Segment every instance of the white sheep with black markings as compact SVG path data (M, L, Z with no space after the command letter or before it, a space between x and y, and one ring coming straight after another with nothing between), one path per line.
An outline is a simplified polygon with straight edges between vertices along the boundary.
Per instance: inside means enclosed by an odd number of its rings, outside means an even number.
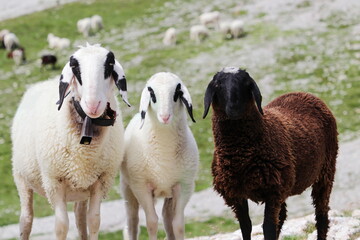
M100 223L100 202L107 194L120 167L123 157L124 148L123 143L123 127L121 114L114 92L115 84L119 89L123 99L127 103L126 90L126 81L122 67L115 59L114 54L110 51L97 45L88 45L77 50L63 69L60 80L50 80L38 83L28 89L24 95L13 120L12 131L13 153L12 158L14 179L19 193L21 205L20 226L20 239L28 239L32 228L33 212L33 191L46 197L55 211L55 231L57 239L66 239L69 223L66 206L69 201L75 201L75 209L76 222L81 240L87 238L87 226L89 230L90 239L97 239ZM55 104L59 98L58 108Z
M167 239L184 239L184 209L194 189L194 182L197 171L199 158L198 150L195 140L187 123L186 114L186 109L195 123L192 113L192 104L189 92L179 77L174 74L166 72L154 74L147 82L141 96L140 111L130 122L125 131L125 152L124 161L121 167L121 189L126 202L127 220L128 227L124 233L126 238L134 240L138 238L139 231L138 226L138 216L139 204L144 209L146 216L146 221L149 239L157 240L158 217L154 208L155 198L164 197L163 216Z

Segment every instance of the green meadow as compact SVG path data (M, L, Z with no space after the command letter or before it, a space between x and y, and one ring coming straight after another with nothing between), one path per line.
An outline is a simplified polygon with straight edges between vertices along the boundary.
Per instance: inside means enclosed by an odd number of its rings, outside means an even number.
M224 39L220 33L212 30L210 36L200 44L189 41L189 27L198 23L198 17L208 4L206 0L154 0L150 1L132 0L101 0L96 1L72 3L43 11L0 22L0 30L6 28L15 33L26 50L27 63L16 67L11 59L6 59L6 50L0 50L0 172L1 179L0 192L0 226L18 222L20 206L19 200L11 171L11 149L10 126L18 104L24 91L33 83L56 77L60 74L62 68L79 45L99 43L113 51L117 59L123 65L128 82L128 93L132 108L121 105L125 126L138 110L139 97L146 80L155 73L161 71L170 71L180 76L188 88L192 96L196 123L189 122L200 151L200 168L196 184L196 192L212 186L211 167L213 147L210 116L202 120L203 104L203 97L207 84L215 73L225 66L234 66L245 68L257 82L264 98L263 105L280 94L292 91L308 91L322 98L329 106L336 116L341 140L344 141L355 137L360 132L360 80L360 49L354 46L360 45L360 39L352 33L353 26L360 21L360 16L342 17L341 13L335 13L320 20L326 29L319 32L317 28L295 29L284 29L281 22L265 20L268 13L252 14L247 11L233 12L228 10L238 5L236 0L215 1L209 6L230 18L246 19L245 26L246 35L239 39ZM219 218L215 217L203 222L189 222L186 226L187 237L213 234L236 230L238 226L234 219ZM77 20L95 14L102 16L105 28L100 32L86 39L77 31L76 24ZM72 44L71 48L60 51L48 49L47 36L50 32L57 36L69 38ZM34 202L35 217L52 215L53 211L48 205L46 199L35 195ZM167 28L172 26L178 29L177 46L167 47L162 46L162 37ZM44 51L54 53L59 57L55 69L40 67L39 58ZM118 178L107 200L120 199L118 183ZM121 233L104 233L102 239L119 239ZM295 11L311 7L310 1L303 5L299 5ZM142 234L146 234L146 230L142 227Z

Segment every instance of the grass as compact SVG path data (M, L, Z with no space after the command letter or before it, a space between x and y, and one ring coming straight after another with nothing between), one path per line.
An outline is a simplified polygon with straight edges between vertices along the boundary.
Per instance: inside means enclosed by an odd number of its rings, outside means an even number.
M188 41L188 27L195 22L190 11L198 11L206 2L191 0L180 2L176 0L169 1L163 0L146 1L136 0L103 0L90 3L78 2L0 22L0 29L6 28L16 33L26 50L28 64L14 68L12 61L5 58L6 52L0 49L0 175L2 179L0 190L0 226L18 222L19 210L19 201L11 173L11 151L10 128L12 119L22 95L29 84L58 75L74 48L59 52L50 50L58 55L59 61L57 68L40 70L37 61L41 52L48 51L46 38L49 31L58 36L69 38L75 45L99 42L104 46L112 50L123 65L129 82L129 100L135 106L130 109L123 108L123 120L126 125L137 110L140 92L146 79L158 71L171 71L177 74L183 79L192 95L195 117L198 123L190 125L198 144L201 159L199 175L196 184L196 192L212 186L211 167L213 144L210 119L201 120L203 95L207 84L215 72L227 65L237 65L243 68L247 68L262 90L270 89L269 94L264 96L264 105L271 99L283 93L296 90L310 92L324 99L336 116L341 139L346 139L356 136L360 130L360 108L358 102L360 95L360 83L358 79L360 73L358 56L360 52L354 46L360 43L351 37L351 28L359 17L352 16L336 25L341 15L335 13L322 21L329 27L326 31L306 30L283 30L273 22L257 21L246 26L246 37L235 40L224 40L220 34L214 33L200 45ZM187 233L196 236L230 230L229 227L236 229L232 222L225 219L213 218L211 222L187 224ZM76 30L76 21L81 18L90 16L95 14L101 15L104 20L105 30L85 40ZM170 25L179 26L178 43L175 47L163 47L161 43L162 32ZM45 199L35 195L35 216L40 217L54 214ZM250 54L259 49L273 48L274 63L265 64L266 57ZM119 199L118 179L108 199ZM213 7L222 12L227 5L234 6L236 1L229 0L223 2L224 6ZM197 9L187 10L178 6L190 6L196 2L202 4ZM269 75L274 75L274 81L270 84L261 81ZM179 19L174 21L164 9L170 9ZM268 17L265 12L254 16L256 20ZM238 13L240 17L249 15L247 11ZM109 233L104 235L111 239L116 236ZM311 4L307 3L299 8L307 8ZM242 61L237 60L245 55Z

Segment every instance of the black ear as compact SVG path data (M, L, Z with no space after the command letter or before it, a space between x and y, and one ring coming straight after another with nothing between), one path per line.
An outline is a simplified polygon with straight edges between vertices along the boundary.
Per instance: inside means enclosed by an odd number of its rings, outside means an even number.
M205 93L204 100L204 108L203 119L207 116L210 106L212 102L212 101L215 91L213 82L211 81L208 86Z
M57 103L56 104L60 105L58 106L58 110L60 110L64 100L69 93L69 87L74 75L68 62L64 67L60 78L59 85L59 99Z
M261 105L262 100L262 96L258 87L255 81L251 78L252 82L252 87L251 85L252 93L253 95L257 106L260 113L263 115L263 111Z
M191 119L195 124L196 122L193 116L192 102L189 91L188 90L185 85L183 85L180 83L178 83L178 84L175 91L173 100L176 102L179 97L180 99L185 106Z

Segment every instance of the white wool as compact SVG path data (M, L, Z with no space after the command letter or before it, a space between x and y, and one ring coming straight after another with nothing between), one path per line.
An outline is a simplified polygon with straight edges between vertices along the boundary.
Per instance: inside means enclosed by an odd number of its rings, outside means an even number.
M220 27L219 26L220 14L218 11L213 11L215 12L208 12L204 13L199 16L200 22L202 25L207 26L211 25L212 26L216 28Z
M101 16L97 15L93 15L91 18L91 30L94 32L96 32L102 29L103 27L103 21Z
M231 24L230 28L231 30L232 37L237 38L239 38L244 32L244 22L241 20L234 20Z
M235 67L224 67L222 70L222 72L227 73L231 73L236 74L239 70L239 68Z
M70 40L66 38L61 38L51 33L49 33L47 37L47 40L49 44L49 48L54 49L58 49L60 50L71 47L70 46Z
M5 35L11 32L7 29L4 29L0 31L0 41L2 41Z
M23 58L24 54L23 50L19 49L16 49L12 51L12 57L16 65L20 65L23 61Z
M201 25L195 25L190 28L190 39L198 43L199 43L209 35L209 31L208 30L205 26Z
M172 28L167 29L167 31L165 33L163 40L163 44L167 46L176 45L176 29L172 27Z
M5 34L3 38L4 44L7 51L11 51L14 47L19 46L19 41L16 35L15 34L10 32L10 33Z
M84 35L82 36L88 37L90 32L91 26L91 19L89 18L86 18L78 20L77 25L78 32L82 33Z

